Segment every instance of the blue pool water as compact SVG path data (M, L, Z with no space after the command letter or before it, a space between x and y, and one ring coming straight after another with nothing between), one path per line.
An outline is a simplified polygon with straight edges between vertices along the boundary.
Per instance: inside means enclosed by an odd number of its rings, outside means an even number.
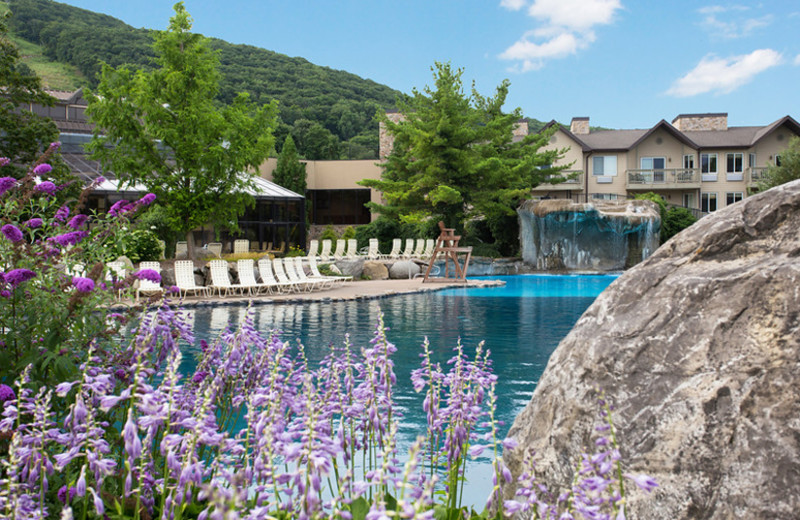
M372 337L379 313L383 311L388 338L398 349L394 356L397 384L395 391L396 401L404 415L401 425L400 438L408 443L424 429L425 419L420 396L414 392L410 382L411 371L419 366L420 346L427 335L437 361L443 362L450 358L459 337L468 353L473 353L478 342L485 340L497 374L498 418L505 423L500 429L501 438L506 434L515 417L528 402L552 352L593 300L615 279L617 275L521 275L489 277L506 281L506 286L490 288L456 288L421 294L403 295L377 300L296 304L270 304L251 307L256 326L261 330L280 329L285 340L301 339L310 361L317 361L327 354L330 342L342 342L348 332L352 346L365 346ZM197 339L213 337L228 325L235 327L247 311L243 305L196 309L191 313ZM476 506L489 492L479 489ZM189 354L184 362L194 364Z

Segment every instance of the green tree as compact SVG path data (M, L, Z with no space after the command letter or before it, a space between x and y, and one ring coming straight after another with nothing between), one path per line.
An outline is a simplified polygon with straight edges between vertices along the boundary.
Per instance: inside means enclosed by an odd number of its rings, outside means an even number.
M790 181L800 178L800 138L794 136L789 142L788 147L780 153L780 165L771 165L766 171L763 179L758 185L759 191L764 191L773 187L784 184Z
M305 195L307 184L306 169L306 165L299 161L296 147L292 136L288 135L285 140L278 159L276 168L273 174L273 181L281 186L301 195Z
M126 67L114 68L104 65L96 95L90 94L87 112L97 126L89 148L94 158L125 181L142 183L157 196L175 230L187 236L191 254L193 250L192 230L209 222L235 230L238 217L253 200L246 191L252 184L252 170L260 165L273 148L272 130L276 123L276 104L272 103L257 107L250 102L247 94L239 94L230 105L220 108L215 101L219 85L218 58L202 35L191 33L191 18L180 1L175 6L168 30L156 34L153 46L156 56L154 70L133 72Z
M464 93L461 78L463 71L438 62L433 69L434 87L425 87L422 92L414 89L412 95L397 102L402 119L395 123L384 115L379 115L394 140L393 151L383 165L382 179L365 179L359 184L381 190L386 204L369 203L372 210L408 223L428 219L443 220L447 226L462 230L465 220L476 217L485 217L491 220L506 220L516 225L515 210L521 200L529 196L532 188L543 182L560 182L559 169L550 167L563 152L558 150L539 152L540 148L549 142L550 133L528 135L518 142L513 141L513 131L521 115L520 108L504 114L501 110L507 96L509 83L506 79L498 88L494 97L483 97L473 89L469 97Z
M339 158L339 141L337 137L317 122L306 119L298 119L294 124L291 132L293 136L300 154L305 158L311 160L333 160Z
M5 170L5 175L11 174L18 179L27 171L27 167L35 161L48 147L50 143L58 140L59 132L52 120L35 114L27 110L19 110L20 105L39 104L52 107L55 100L43 90L40 79L28 67L21 63L18 48L9 38L7 22L9 14L0 15L0 92L0 146L0 156L9 158L11 162Z

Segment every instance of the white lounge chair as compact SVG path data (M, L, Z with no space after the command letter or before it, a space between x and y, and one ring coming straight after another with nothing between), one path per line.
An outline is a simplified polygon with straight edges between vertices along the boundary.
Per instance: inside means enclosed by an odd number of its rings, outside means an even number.
M379 250L379 242L377 238L370 238L368 247L364 255L370 260L375 260L381 257Z
M310 240L309 245L307 256L318 256L319 250L319 241L315 239L311 239L313 240Z
M346 240L342 239L338 239L336 242L336 248L333 254L333 258L337 260L344 258L346 249L346 244L347 244Z
M327 289L332 287L334 283L334 280L319 279L321 278L316 279L308 276L305 272L303 265L303 257L294 257L295 271L298 275L300 281L315 284L314 289Z
M311 280L307 278L303 280L297 271L294 258L289 257L283 259L283 266L286 274L290 281L296 284L298 288L307 292L310 292L321 287L321 281L317 280Z
M347 248L346 252L345 257L349 259L355 259L358 255L358 250L357 239L347 239Z
M401 256L405 259L409 259L412 258L414 250L414 239L408 238L405 242L405 248Z
M216 291L220 297L224 297L242 290L242 286L231 284L229 274L229 268L227 260L210 260L209 265L212 283L209 287L212 294Z
M319 255L319 259L324 262L326 262L330 260L332 245L332 241L329 239L323 239L322 242L322 248Z
M425 245L425 239L419 238L416 241L416 245L413 253L413 257L416 258L421 259L424 253Z
M190 260L181 260L175 262L174 267L176 286L177 286L180 298L189 295L191 292L195 294L200 293L205 296L210 296L210 291L208 287L197 285L195 280L194 269L194 263Z
M235 254L248 253L250 246L249 241L245 239L238 239L234 241L233 248L233 253Z
M188 252L188 245L186 241L178 241L176 244L176 251L175 253L176 257L180 255L186 255Z
M159 283L144 279L138 279L138 286L136 292L136 300L138 301L142 293L149 294L162 293L163 289ZM153 262L144 261L146 262L140 262L138 270L152 270L161 273L161 267L160 262L151 261Z
M207 250L219 258L221 258L222 252L222 247L223 249L222 243L217 242L207 243Z
M396 259L400 257L402 246L402 240L398 238L393 239L391 251L387 254L382 256L383 258L390 259Z
M250 294L261 294L268 291L268 287L266 283L258 283L255 276L254 259L242 259L237 261L237 268L240 286L249 288Z
M273 271L277 280L291 291L295 292L299 292L305 289L305 285L299 284L290 280L284 269L283 259L279 258L272 259L272 265Z
M312 279L325 280L330 281L334 283L338 283L342 284L346 281L352 280L352 276L330 276L322 275L319 271L315 257L308 257L311 274L308 278Z
M425 249L422 258L428 261L432 257L434 252L436 243L435 239L426 239L425 245Z
M272 261L267 258L263 258L258 261L259 274L262 281L266 286L268 291L272 294L279 293L283 293L292 291L294 284L279 282L274 275L272 265Z

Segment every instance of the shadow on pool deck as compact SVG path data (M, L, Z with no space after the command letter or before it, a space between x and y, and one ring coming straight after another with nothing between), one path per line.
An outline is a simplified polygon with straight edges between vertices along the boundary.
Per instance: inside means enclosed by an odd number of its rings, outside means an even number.
M374 299L387 297L395 295L427 292L456 287L488 287L505 285L505 282L498 280L469 280L465 283L461 282L437 282L423 283L421 278L406 280L380 280L370 281L364 280L348 282L328 290L318 290L311 292L305 292L285 294L246 296L229 296L225 297L213 296L209 298L193 296L185 297L182 303L186 307L225 304L239 304L251 301L255 304L264 303L292 303ZM170 298L175 302L177 298Z

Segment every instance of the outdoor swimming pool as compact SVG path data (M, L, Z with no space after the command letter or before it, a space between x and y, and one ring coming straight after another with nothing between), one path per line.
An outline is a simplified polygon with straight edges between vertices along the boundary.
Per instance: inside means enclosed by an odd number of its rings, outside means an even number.
M553 350L599 293L601 293L618 275L521 275L492 277L506 281L505 287L483 288L459 288L419 294L401 295L377 300L294 304L270 304L251 307L256 327L261 330L278 329L283 331L283 340L302 340L310 361L315 362L327 354L330 343L341 343L348 332L353 346L365 346L372 337L379 313L383 312L389 340L399 348L394 357L397 380L395 397L404 414L400 433L403 440L410 442L424 427L425 419L420 396L414 393L410 380L411 371L419 366L420 346L427 335L437 361L445 362L451 355L459 337L468 353L473 353L478 342L484 340L493 360L497 383L498 404L497 417L505 423L500 429L501 436L505 434L516 416L528 402ZM247 311L245 306L220 306L213 308L202 308L192 311L196 337L210 339L228 325L235 327ZM193 355L184 356L185 370L193 368Z

